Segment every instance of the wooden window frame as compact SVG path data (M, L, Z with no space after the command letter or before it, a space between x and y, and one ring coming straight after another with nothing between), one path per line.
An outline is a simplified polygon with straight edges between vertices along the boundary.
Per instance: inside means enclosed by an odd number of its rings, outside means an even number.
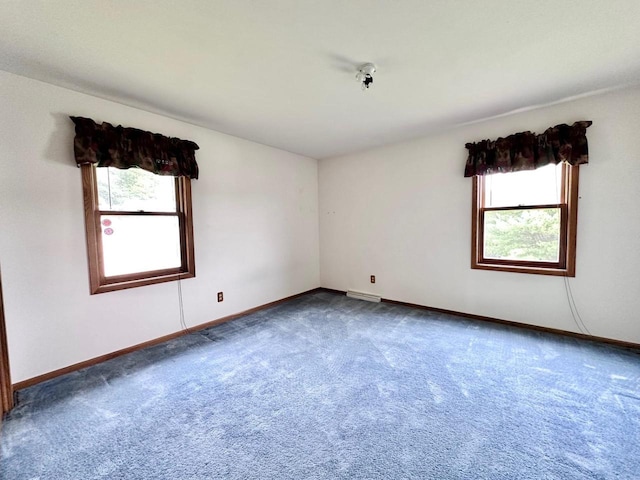
M122 215L159 215L154 212L137 212L103 211L99 210L99 202L96 173L96 166L88 164L81 165L87 250L90 286L90 294L96 294L195 277L191 184L188 177L175 177L176 207L176 212L162 215L174 215L178 217L179 224L181 251L181 267L151 271L106 277L104 274L101 215L111 214Z
M562 168L562 176L560 198L560 204L489 208L484 206L484 191L485 185L484 176L476 175L473 180L471 268L477 269L560 276L575 277L578 199L579 167L563 163ZM488 211L518 209L560 208L561 216L560 249L558 262L546 262L511 260L484 258L483 250L484 242L484 212Z

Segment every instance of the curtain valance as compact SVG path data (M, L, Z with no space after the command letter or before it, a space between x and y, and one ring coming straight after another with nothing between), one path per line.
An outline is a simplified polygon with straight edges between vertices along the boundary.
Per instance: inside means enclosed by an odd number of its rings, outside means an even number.
M74 152L77 164L95 164L100 167L113 167L121 169L137 167L159 175L184 176L194 179L198 179L198 166L195 159L195 150L199 149L197 144L190 141L167 137L159 134L120 126L115 127L109 123L97 124L89 118L70 116L75 124Z
M589 121L579 121L571 125L562 124L549 128L542 134L536 134L529 131L514 134L494 141L486 140L475 143L467 143L466 147L469 152L465 168L465 177L498 173L514 172L524 170L532 170L550 164L556 164L566 162L572 165L588 164L588 147L586 135L586 129L593 123Z

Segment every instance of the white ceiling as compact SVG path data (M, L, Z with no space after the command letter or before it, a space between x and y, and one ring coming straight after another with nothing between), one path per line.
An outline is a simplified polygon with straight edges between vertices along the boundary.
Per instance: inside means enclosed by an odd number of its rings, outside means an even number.
M116 101L307 156L324 158L424 135L436 130L598 90L640 82L640 1L636 0L199 0L92 0L20 1L0 0L0 69ZM356 65L369 61L379 65L372 89L363 93L355 79Z

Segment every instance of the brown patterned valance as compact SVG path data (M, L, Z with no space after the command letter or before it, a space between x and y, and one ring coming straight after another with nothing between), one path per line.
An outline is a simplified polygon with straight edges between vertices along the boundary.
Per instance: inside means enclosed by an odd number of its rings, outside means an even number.
M586 129L593 123L589 121L579 121L571 125L562 124L549 128L542 134L536 134L528 131L514 134L494 141L486 140L479 142L466 144L469 153L465 168L465 177L498 173L514 172L524 170L532 170L550 164L556 164L566 162L572 165L588 164L588 147L586 135Z
M136 129L119 126L115 127L109 123L96 124L92 119L72 116L76 132L74 143L74 151L77 164L95 164L100 167L113 167L121 169L137 167L159 175L184 176L194 179L198 179L198 166L195 159L195 150L200 149L196 143Z

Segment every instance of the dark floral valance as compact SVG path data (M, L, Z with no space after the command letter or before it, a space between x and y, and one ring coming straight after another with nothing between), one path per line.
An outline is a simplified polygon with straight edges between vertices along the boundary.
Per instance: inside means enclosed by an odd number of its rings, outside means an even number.
M161 175L184 176L194 179L198 179L198 166L195 159L195 150L199 149L198 145L194 142L168 137L162 135L133 128L127 128L120 126L115 127L108 123L97 124L89 118L70 116L75 124L76 133L74 143L74 151L77 164L95 164L100 167L113 167L121 169L136 167Z
M579 121L570 126L563 124L552 127L541 134L536 134L528 131L514 134L494 141L486 140L479 142L466 144L469 153L465 169L465 177L536 169L545 165L566 162L572 165L588 164L588 147L586 135L586 129L593 123L589 121Z

